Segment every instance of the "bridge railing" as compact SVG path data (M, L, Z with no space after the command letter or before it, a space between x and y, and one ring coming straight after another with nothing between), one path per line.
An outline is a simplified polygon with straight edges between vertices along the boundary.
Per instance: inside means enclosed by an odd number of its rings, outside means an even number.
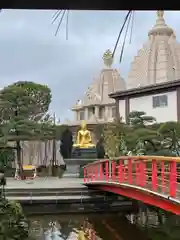
M178 180L180 180L180 158L175 157L147 156L122 156L115 159L102 160L98 160L85 166L84 167L84 183L91 183L95 184L102 183L114 183L138 188L143 189L150 192L155 192L158 194L167 196L175 199L175 198L180 200L180 188L178 188Z

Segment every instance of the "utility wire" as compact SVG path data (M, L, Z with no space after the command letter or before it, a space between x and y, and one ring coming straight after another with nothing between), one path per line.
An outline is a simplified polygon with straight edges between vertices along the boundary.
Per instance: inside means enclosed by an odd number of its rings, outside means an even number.
M54 21L58 18L55 17L60 15L58 14L60 14L62 10L58 10L53 14L52 19L53 17ZM52 23L53 23L53 22L52 21Z
M55 12L53 19L54 18L51 24L53 24L57 19L60 15L62 11L63 10L59 10L56 14Z
M126 30L125 38L123 44L121 52L120 60L121 62L123 51L124 51L124 47L127 33L129 25L130 17L132 21L130 37L130 42L131 44L132 33L134 18L134 11L131 10L130 9L125 17L123 24L118 35L118 37L116 41L115 46L113 50L112 57L114 57L119 41L122 33L127 22L128 20L128 26ZM55 34L56 37L58 33L63 20L66 13L66 40L68 40L69 36L68 37L69 33L68 29L69 27L69 10L57 10L53 15L53 17L52 24L56 22L58 18L60 18Z
M58 26L56 30L55 35L56 36L58 32L61 25L63 19L66 12L66 10L64 10L60 19Z
M125 45L126 41L127 34L129 29L129 25L131 20L132 12L131 12L128 19L126 30L123 43L120 56L120 63L121 63L123 55Z
M127 21L129 16L132 11L131 9L130 12L129 10L124 20L124 22L121 28L117 39L115 45L112 55L113 58L115 54L115 52L116 50L121 36L122 32Z
M131 44L132 39L132 35L134 23L134 19L135 11L132 11L132 18L131 25L130 38L129 44Z
M53 15L53 17L52 24L56 22L58 18L60 18L57 29L56 28L55 36L57 36L57 34L64 18L66 13L66 40L68 40L68 33L69 17L69 10L57 10Z
M68 34L69 36L68 32L69 34L68 30L69 18L69 10L67 10L66 23L66 40L68 40Z

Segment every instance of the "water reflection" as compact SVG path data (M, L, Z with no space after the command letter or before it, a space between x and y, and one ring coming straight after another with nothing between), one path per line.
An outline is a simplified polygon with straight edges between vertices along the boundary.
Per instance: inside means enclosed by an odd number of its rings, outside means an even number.
M158 208L148 206L144 205L141 205L139 209L139 213L135 215L131 215L127 216L128 220L139 229L146 234L149 238L149 239L158 240L179 240L180 238L180 216L178 216L169 212L164 211Z
M139 240L146 240L150 239L157 240L180 240L180 217L163 211L159 209L152 208L145 206L140 206L138 214L124 216L119 213L111 215L82 215L48 216L30 217L31 231L31 238L39 240L107 240L131 240L135 238Z
M100 240L101 238L96 235L96 232L92 224L88 219L87 217L83 216L78 216L74 217L68 216L62 216L58 217L54 216L45 216L41 217L34 217L29 219L31 228L30 235L32 237L35 239L52 240L50 239L57 240L71 240L75 239L84 240Z
M115 214L113 215L99 215L81 216L77 215L73 216L68 215L64 216L53 216L33 217L29 219L31 224L31 230L30 234L34 239L51 240L51 239L58 240L111 240L109 239L118 240L122 240L122 239L126 240L131 239L132 235L130 234L134 234L141 239L145 240L146 238L141 233L141 231L131 224L129 222L126 217L117 215L119 214Z

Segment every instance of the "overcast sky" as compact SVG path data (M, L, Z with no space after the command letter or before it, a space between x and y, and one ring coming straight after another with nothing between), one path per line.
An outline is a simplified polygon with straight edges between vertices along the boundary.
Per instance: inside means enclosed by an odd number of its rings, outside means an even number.
M125 17L126 11L70 11L69 16L69 39L66 41L65 32L66 19L61 26L59 33L55 38L55 31L57 27L57 23L51 26L52 17L55 11L47 11L3 10L0 14L0 88L16 81L23 80L32 81L47 84L51 88L53 96L51 107L51 112L55 111L57 115L62 121L66 118L72 118L71 107L84 93L88 86L99 73L103 66L102 55L108 48L113 49L119 31ZM118 68L122 76L126 79L130 66L131 61L146 40L148 31L155 22L157 12L153 12L136 11L131 44L127 43L124 52L123 61L119 65L119 54L121 47L120 45L117 51L114 66ZM180 38L180 12L165 11L165 15L166 23L174 29L175 29L178 41Z

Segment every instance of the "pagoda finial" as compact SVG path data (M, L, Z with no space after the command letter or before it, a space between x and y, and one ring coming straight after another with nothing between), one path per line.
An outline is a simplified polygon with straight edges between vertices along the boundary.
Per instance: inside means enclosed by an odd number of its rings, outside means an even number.
M110 68L113 62L113 57L112 53L109 49L104 53L103 58L105 66Z
M157 17L158 19L162 19L164 15L164 11L162 10L158 10L157 13Z

